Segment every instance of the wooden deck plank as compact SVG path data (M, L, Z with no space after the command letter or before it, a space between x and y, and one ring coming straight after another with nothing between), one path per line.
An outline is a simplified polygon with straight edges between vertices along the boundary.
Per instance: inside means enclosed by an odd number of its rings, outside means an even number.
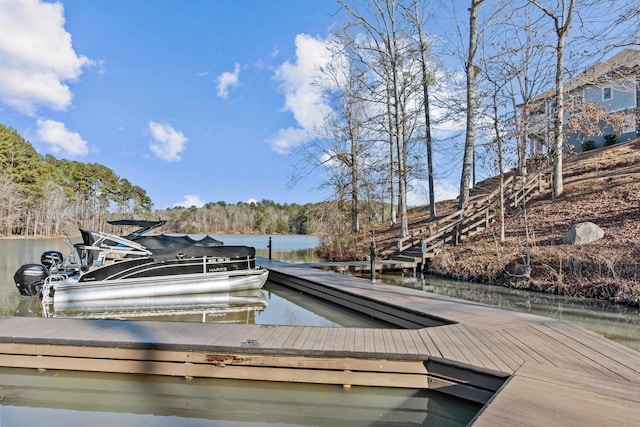
M285 348L294 348L296 342L302 333L305 327L301 326L294 326L293 330L291 332L285 341L283 342L282 347Z
M510 372L511 370L510 366L502 360L502 356L496 352L497 349L489 346L484 342L483 337L476 328L471 328L465 325L459 324L458 327L462 336L466 337L466 342L474 346L477 350L476 354L483 362L484 366L493 369L506 372Z
M333 345L334 345L333 349L340 352L344 351L345 346L346 328L335 328L335 334L334 341Z
M394 338L395 330L381 329L382 335L383 340L385 344L385 351L388 353L397 353L402 354L406 353L406 349L403 347L399 349ZM402 340L398 344L402 345Z
M499 393L472 425L476 426L505 425L510 421L511 425L552 426L569 425L582 426L589 425L598 426L605 425L628 426L636 425L640 415L640 405L635 401L609 397L583 389L548 383L544 380L528 378L523 376L516 376L510 380L507 386L509 393Z
M479 336L484 343L492 349L492 350L509 369L510 370L505 372L514 372L520 368L525 361L522 357L512 350L511 345L508 343L501 337L492 330L488 331L474 327L474 333Z
M325 339L322 348L323 351L332 351L337 349L336 343L336 339L337 331L340 328L329 328Z
M541 325L535 325L538 329L545 328L545 332L553 336L559 341L565 342L570 341L574 349L580 354L593 360L608 370L612 371L629 381L640 381L640 373L638 370L638 354L629 348L616 344L607 340L595 339L600 337L592 333L583 329L579 328L572 324L564 322L549 322Z
M410 354L405 340L405 336L401 332L401 330L387 330L390 339L395 349L396 353L401 354Z
M624 378L613 365L610 359L602 358L601 355L587 348L580 342L560 333L555 329L543 324L538 325L532 325L528 328L546 338L549 345L557 353L561 354L568 359L568 363L572 364L579 368L592 373L598 372L605 378L618 377L622 379Z
M311 344L313 350L322 350L325 342L327 338L328 332L325 328L322 328L322 330L317 330L316 333L314 341Z
M357 328L356 330L355 328L355 338L353 342L353 346L352 350L355 352L360 352L365 351L365 330L361 328Z
M365 329L363 330L364 336L364 346L363 351L367 353L375 353L376 351L376 344L374 334L374 330L370 329Z
M421 340L421 343L419 343L415 340L417 345L419 349L421 344L426 348L426 354L427 354L433 357L437 357L442 358L444 357L442 353L438 348L430 333L434 331L434 328L425 328L417 331L419 336Z
M532 361L541 364L549 363L554 366L551 362L545 359L536 349L529 346L520 337L518 331L508 330L496 330L495 334L503 339L504 342L511 346L512 349L517 352L519 356L527 362Z
M537 347L546 349L547 357L553 357L559 365L565 367L569 365L576 369L591 373L595 371L606 376L606 372L600 363L595 363L587 358L581 356L572 346L568 345L568 341L559 341L548 334L544 333L550 331L546 327L544 331L531 325L522 334L526 334L534 339Z
M343 331L345 335L342 350L346 352L353 352L355 348L356 339L357 333L357 329L353 328L349 328Z
M300 350L304 349L305 342L309 339L309 335L311 334L312 328L310 327L302 327L300 332L293 345L290 346L290 348Z
M496 370L500 370L498 364L494 362L497 358L490 349L482 346L469 330L468 328L461 324L457 324L446 327L450 330L456 329L456 333L451 335L452 340L457 347L467 355L467 359L475 366ZM491 357L487 356L488 353Z
M447 327L440 327L429 334L443 358L456 361L460 363L469 364L469 361L465 355L454 343L449 335L450 333Z
M267 346L271 348L278 349L283 348L284 342L286 342L290 335L295 331L295 327L286 326L288 327L277 327L274 333L265 344Z
M395 340L401 342L396 343L397 348L400 348L405 354L410 355L415 355L420 354L414 342L411 338L410 334L406 334L407 330L400 329L394 337Z

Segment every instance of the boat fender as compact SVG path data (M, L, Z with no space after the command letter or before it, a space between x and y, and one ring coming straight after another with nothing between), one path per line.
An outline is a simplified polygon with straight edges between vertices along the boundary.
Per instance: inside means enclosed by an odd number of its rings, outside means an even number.
M21 295L26 296L38 296L41 290L45 280L49 275L49 272L46 266L41 264L25 264L18 269L14 275L14 281Z

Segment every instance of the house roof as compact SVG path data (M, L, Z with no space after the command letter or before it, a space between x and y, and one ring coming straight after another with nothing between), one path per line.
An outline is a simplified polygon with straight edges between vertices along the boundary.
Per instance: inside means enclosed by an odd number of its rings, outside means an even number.
M601 83L632 74L640 74L640 50L626 48L609 59L605 61L597 63L576 76L568 80L564 85L564 92L568 93L585 86ZM553 97L555 93L555 87L532 98L532 102Z

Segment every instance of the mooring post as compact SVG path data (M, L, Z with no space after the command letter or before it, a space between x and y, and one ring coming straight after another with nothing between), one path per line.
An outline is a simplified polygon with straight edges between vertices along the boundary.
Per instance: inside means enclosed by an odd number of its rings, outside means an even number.
M271 260L272 258L272 238L270 235L268 242L268 259Z
M376 279L375 278L375 243L373 239L370 244L370 255L371 281L373 283L375 283Z

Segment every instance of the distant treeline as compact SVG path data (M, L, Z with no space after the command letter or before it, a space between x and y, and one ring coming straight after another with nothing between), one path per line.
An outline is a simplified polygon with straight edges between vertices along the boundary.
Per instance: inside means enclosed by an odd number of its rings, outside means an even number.
M118 176L108 167L95 163L86 163L58 159L50 155L41 156L28 141L24 140L16 131L0 124L0 235L49 236L77 233L77 226L98 228L111 213L119 216L145 214L151 211L152 203L145 190Z
M302 205L294 204L279 204L267 199L252 203L228 204L224 202L209 203L200 208L187 208L179 207L162 210L152 210L152 202L145 190L116 175L110 168L99 164L56 159L53 155L39 155L34 147L14 130L0 124L0 236L52 236L75 235L79 227L115 232L119 231L106 224L108 220L128 218L168 220L162 230L168 232L207 233L310 234L320 235L327 234L341 235L349 232L348 208L343 203L329 202Z
M169 232L202 233L218 234L222 233L269 234L316 234L320 232L318 225L322 204L308 204L304 205L292 204L279 204L269 200L263 200L253 203L244 203L228 204L224 202L209 203L200 208L193 207L189 208L178 207L153 212L158 218L167 220L167 224L163 229Z

